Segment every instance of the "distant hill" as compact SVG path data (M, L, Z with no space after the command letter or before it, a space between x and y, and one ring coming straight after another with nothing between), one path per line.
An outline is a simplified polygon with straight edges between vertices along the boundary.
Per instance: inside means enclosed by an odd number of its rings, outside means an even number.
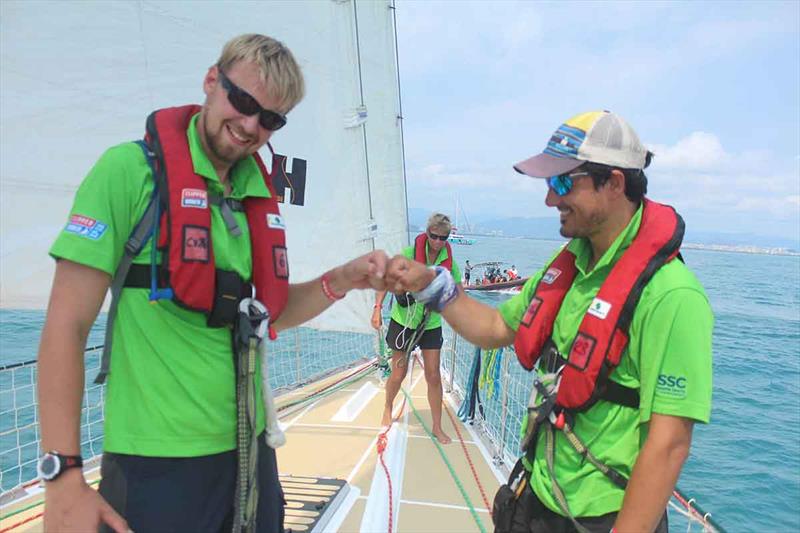
M546 217L517 217L501 218L476 215L469 218L473 223L472 233L481 234L490 234L501 231L503 236L548 239L560 239L558 216ZM785 248L792 251L800 251L800 239L790 239L766 235L760 235L752 233L730 233L696 230L689 227L685 235L684 242L708 245L753 246L768 248ZM409 208L409 231L419 231L423 230L430 214L429 210L418 208ZM460 231L465 232L466 228L461 227Z

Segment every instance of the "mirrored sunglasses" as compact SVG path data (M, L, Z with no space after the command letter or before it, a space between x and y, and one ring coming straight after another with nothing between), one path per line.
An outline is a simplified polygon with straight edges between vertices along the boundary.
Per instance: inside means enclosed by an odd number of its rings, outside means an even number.
M430 232L428 232L428 236L432 239L442 241L447 241L449 237L449 235L443 235L445 236L435 234Z
M587 172L574 172L576 173L568 174L570 173L550 177L546 179L548 187L554 191L559 196L564 196L572 190L574 183L574 179L591 175Z

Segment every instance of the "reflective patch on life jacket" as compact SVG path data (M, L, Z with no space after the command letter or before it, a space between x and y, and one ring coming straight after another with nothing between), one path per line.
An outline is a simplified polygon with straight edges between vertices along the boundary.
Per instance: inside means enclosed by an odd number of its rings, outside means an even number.
M273 261L275 276L282 279L288 279L289 275L287 247L275 245L272 250L273 256Z
M534 296L520 324L525 327L530 327L530 326L538 311L543 301L540 297Z
M210 257L209 248L209 229L203 227L186 225L183 229L182 258L184 262L196 262L207 263Z
M208 206L208 200L207 191L199 189L189 188L182 189L181 205L182 207L206 209Z
M578 369L583 370L586 368L593 350L596 344L596 339L582 332L579 332L574 342L570 351L568 360L569 364Z

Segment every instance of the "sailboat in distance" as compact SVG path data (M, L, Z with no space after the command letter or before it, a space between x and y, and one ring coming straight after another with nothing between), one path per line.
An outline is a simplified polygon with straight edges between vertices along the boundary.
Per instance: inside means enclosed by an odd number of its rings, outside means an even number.
M455 223L452 228L448 241L452 244L465 245L472 245L476 243L477 239L467 237L459 233L459 212L462 214L465 222L467 232L472 231L458 195L456 195L454 218L455 216Z

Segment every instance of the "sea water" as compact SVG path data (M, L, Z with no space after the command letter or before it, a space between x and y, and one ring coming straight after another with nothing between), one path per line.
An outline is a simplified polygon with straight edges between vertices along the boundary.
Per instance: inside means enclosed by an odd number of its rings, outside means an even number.
M749 254L688 249L682 252L686 263L705 287L715 315L714 342L714 385L711 423L695 425L690 458L684 467L678 484L685 494L695 498L727 531L800 531L800 336L800 257ZM485 261L506 261L505 269L514 264L521 275L529 275L540 268L561 244L557 241L479 237L475 246L453 246L455 257L462 269L466 258L473 264ZM44 316L41 312L0 310L0 366L34 359ZM0 439L6 451L9 426L18 422L6 417L0 424ZM88 344L102 344L102 319L92 330ZM0 408L4 413L10 408L6 394L9 383L3 382ZM497 304L510 296L487 294L478 297L491 304ZM673 522L673 530L683 530L686 522ZM6 462L14 458L9 456L1 458Z

